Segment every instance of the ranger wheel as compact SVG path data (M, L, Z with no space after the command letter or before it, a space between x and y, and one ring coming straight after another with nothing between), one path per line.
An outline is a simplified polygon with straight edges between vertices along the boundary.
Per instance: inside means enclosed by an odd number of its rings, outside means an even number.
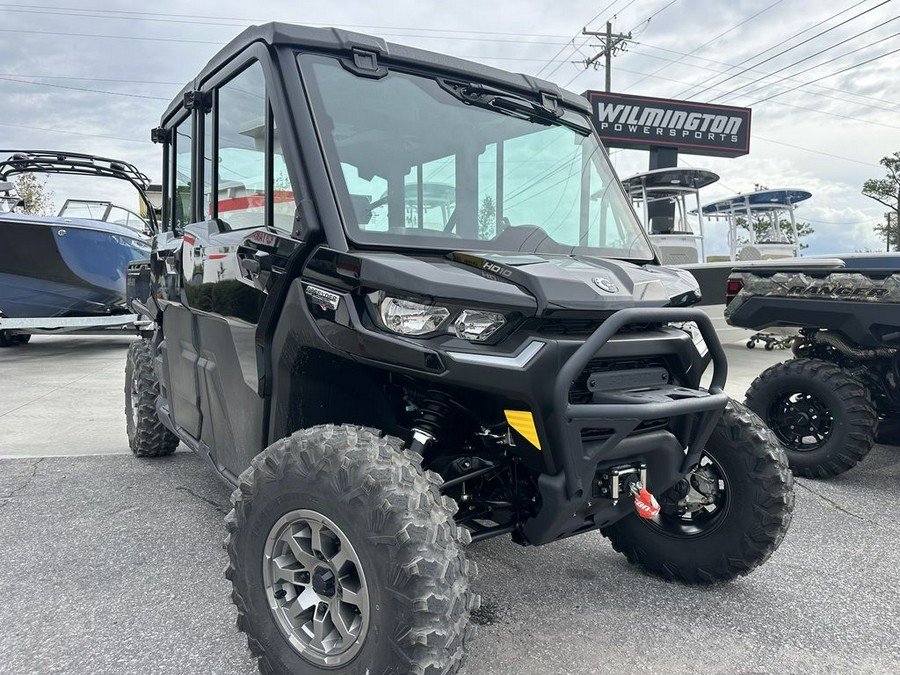
M238 610L237 627L247 634L249 647L263 674L398 675L443 675L457 672L463 659L465 642L469 635L469 611L477 608L479 600L468 588L477 570L466 558L464 545L472 541L468 531L454 523L455 502L439 493L440 476L422 469L420 456L402 448L402 441L362 427L325 425L299 431L262 452L240 476L239 488L232 495L233 509L226 518L229 564L225 575L233 584L232 598Z
M129 345L125 377L125 392L126 426L130 448L136 457L157 457L170 455L174 453L180 441L158 418L156 411L156 400L159 393L159 385L152 364L152 348L149 340L139 339Z
M794 502L793 483L783 452L771 433L758 417L737 402L730 401L708 442L698 466L672 489L659 497L661 512L651 520L644 520L634 513L602 530L614 548L648 573L667 580L703 584L729 580L748 573L769 558L781 543L790 522Z
M791 468L796 475L824 478L839 474L853 467L870 451L874 444L878 417L868 390L857 378L833 363L812 359L795 359L770 367L756 378L746 394L746 405L756 412L770 427L786 451Z

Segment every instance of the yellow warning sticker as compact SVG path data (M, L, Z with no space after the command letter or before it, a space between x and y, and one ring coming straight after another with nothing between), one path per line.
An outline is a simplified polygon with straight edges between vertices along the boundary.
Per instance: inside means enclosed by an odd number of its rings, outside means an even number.
M532 413L529 411L505 410L505 416L509 425L526 439L539 450L541 450L541 446Z

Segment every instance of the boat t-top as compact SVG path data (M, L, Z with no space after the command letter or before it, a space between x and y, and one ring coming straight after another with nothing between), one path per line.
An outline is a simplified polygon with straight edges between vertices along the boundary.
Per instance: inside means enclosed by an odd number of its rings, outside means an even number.
M699 190L718 181L720 177L714 172L704 169L673 167L653 170L624 179L623 184L634 206L641 214L649 238L658 249L662 264L686 265L705 261L703 212L700 207Z
M808 191L796 189L764 189L746 194L741 194L702 206L702 215L709 219L725 220L728 227L729 256L718 258L714 260L749 261L799 257L801 252L794 210L797 204L813 196ZM741 241L737 231L742 227L747 229L747 241ZM752 223L764 223L759 234ZM784 222L789 223L789 230L785 229Z

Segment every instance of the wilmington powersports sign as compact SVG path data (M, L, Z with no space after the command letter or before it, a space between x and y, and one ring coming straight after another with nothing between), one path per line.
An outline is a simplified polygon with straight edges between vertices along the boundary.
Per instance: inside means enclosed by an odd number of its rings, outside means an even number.
M655 147L676 147L681 153L732 157L741 156L749 152L751 110L747 108L696 103L677 100L589 91L584 94L592 104L594 124L605 144L610 147L645 150Z

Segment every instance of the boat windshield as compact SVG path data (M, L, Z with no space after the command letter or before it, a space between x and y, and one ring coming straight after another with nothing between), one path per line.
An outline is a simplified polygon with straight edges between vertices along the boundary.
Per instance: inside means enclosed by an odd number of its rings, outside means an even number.
M298 58L330 164L341 169L332 173L349 239L359 244L454 250L491 250L595 255L641 261L653 260L651 248L586 117L569 110L555 110L533 100L478 83L443 80L394 71L379 79L358 76L345 69L337 59L302 53Z
M122 207L115 205L108 201L92 200L70 200L66 201L59 213L59 217L94 220L122 225L138 231L144 231L148 229L148 223L137 214Z
M20 198L6 195L0 195L0 213L8 213L13 212L20 202Z

